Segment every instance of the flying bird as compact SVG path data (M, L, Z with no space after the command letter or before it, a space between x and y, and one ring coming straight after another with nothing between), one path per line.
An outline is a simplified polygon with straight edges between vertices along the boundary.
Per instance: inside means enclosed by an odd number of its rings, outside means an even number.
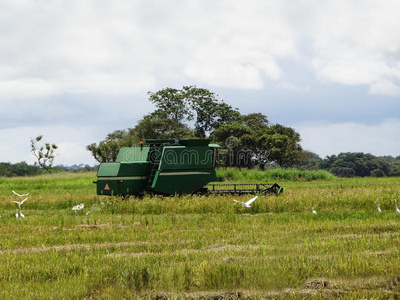
M381 209L379 205L379 199L375 199L377 200L377 209L378 213L381 213Z
M400 211L397 205L397 199L394 199L395 203L395 209L397 214L400 214Z
M16 195L21 199L21 198L29 195L29 193L21 195L17 193L13 190L11 191Z
M253 202L259 197L257 196L253 198L246 202L245 203L237 200L232 200L234 201L241 204L244 208L245 207L249 208L252 202Z

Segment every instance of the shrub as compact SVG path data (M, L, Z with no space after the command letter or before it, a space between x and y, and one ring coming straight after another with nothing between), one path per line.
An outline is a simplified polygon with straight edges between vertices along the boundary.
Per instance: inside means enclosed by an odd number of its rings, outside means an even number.
M385 177L385 173L380 169L376 169L372 171L371 172L371 176L374 177Z
M343 167L334 167L336 168L332 168L331 171L333 174L339 177L354 177L356 174L353 168Z

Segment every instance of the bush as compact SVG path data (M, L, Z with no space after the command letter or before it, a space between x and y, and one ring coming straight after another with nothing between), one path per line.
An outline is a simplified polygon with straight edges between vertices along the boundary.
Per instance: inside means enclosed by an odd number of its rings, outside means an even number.
M336 168L332 168L331 171L333 174L339 177L354 177L356 174L353 168L343 167L334 167Z
M380 169L376 169L372 171L371 172L371 176L374 177L385 177L385 173Z

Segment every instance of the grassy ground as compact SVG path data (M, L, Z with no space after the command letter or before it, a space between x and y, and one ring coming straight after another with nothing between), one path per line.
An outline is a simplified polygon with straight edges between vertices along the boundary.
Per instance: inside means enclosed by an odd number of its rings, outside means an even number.
M400 294L400 215L396 215L393 200L400 196L400 178L369 178L317 180L313 181L278 181L286 190L281 196L260 196L248 210L234 203L232 199L247 200L249 196L217 196L151 197L122 199L115 197L99 197L95 195L95 173L73 175L58 174L31 178L0 179L0 299L63 299L182 298L287 298L298 299L341 298L345 299L398 298ZM26 219L15 219L16 205L10 201L18 200L11 190L21 193L31 192L23 207ZM71 207L84 203L85 207L75 218ZM379 197L382 213L377 213L376 204ZM312 206L317 212L317 216L311 213Z

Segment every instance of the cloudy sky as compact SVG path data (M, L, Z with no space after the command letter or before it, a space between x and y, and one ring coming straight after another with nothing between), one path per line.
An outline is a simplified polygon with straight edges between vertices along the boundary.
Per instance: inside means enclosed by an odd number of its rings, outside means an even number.
M316 153L322 157L343 152L362 152L377 155L400 156L400 2L396 0L375 1L361 0L304 1L282 0L170 0L0 0L0 162L35 162L28 143L33 136L44 135L44 140L59 145L59 154L54 163L70 165L82 163L95 164L94 160L85 148L88 144L102 140L114 130L134 127L142 116L154 110L146 92L155 92L166 87L181 88L185 85L194 85L216 92L218 98L239 109L242 114L261 112L272 122L292 127L301 134L303 148Z

